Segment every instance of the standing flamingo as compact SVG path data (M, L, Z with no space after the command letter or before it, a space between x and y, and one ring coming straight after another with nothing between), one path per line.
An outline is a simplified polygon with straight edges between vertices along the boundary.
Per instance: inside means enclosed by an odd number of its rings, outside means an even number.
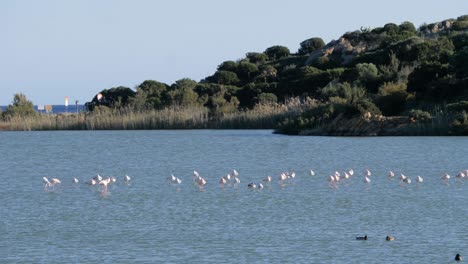
M130 176L126 175L124 177L124 182L128 184L132 178Z
M350 175L346 172L344 172L344 177L343 175L344 179L349 179L350 177Z
M43 177L44 187L45 190L50 187L51 187L53 191L55 189L55 185L60 184L61 184L61 181L59 179L55 178L52 178L50 181L46 178L48 177Z
M107 178L104 180L99 181L99 185L103 186L103 188L101 193L104 195L108 193L108 187L107 187L110 182L110 178Z
M98 182L102 180L102 176L98 174L92 178Z
M181 184L182 181L177 177L175 177L172 173L171 176L170 175L167 179L170 183L175 184Z
M295 171L292 171L290 175L291 178L295 178L296 176L296 175Z
M97 182L96 181L94 178L92 178L86 182L87 184L93 186L94 184L95 186Z
M220 184L223 185L227 183L227 179L226 181L225 177L221 177L219 181Z
M448 184L449 179L451 178L449 174L445 173L441 178L444 182L446 184Z
M364 173L365 176L370 177L371 175L371 171L368 169L366 169L366 171Z
M408 177L403 174L400 174L400 178L399 178L401 182L405 181L407 178Z
M49 180L48 181L47 177L43 177L44 189L45 191L49 186L50 188L51 184Z
M234 178L235 184L239 184L240 183L240 179L236 177Z
M329 186L333 188L337 188L336 182L337 184L336 177L337 176L330 175L328 178Z

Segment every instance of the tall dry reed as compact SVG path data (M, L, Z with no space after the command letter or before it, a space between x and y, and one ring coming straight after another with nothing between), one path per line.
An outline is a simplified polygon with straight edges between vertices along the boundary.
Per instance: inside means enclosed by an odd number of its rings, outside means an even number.
M135 111L129 108L113 109L102 110L88 113L72 114L43 114L33 117L13 117L6 121L0 121L0 130L18 130L22 131L39 130L126 130L149 129L262 129L272 129L276 128L279 122L287 117L292 117L296 116L308 108L314 107L318 104L315 100L308 98L305 99L293 98L288 100L283 104L262 104L258 105L252 109L240 110L229 113L212 113L207 108L201 107L187 107L173 106L165 108L161 110Z

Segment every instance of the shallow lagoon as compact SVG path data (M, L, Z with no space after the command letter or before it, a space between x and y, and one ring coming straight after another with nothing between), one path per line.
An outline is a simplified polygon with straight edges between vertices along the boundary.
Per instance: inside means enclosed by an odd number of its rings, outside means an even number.
M468 257L466 230L468 181L453 178L460 170L468 169L466 154L468 137L389 137L375 138L293 137L272 134L270 130L185 130L181 131L0 132L2 156L0 160L1 169L0 246L0 262L13 263L81 263L85 262L124 263L134 262L209 263L231 262L237 263L448 263L458 253ZM83 182L97 174L117 177L118 183L110 186L108 195L103 197L97 188L83 184L73 185L71 179L75 176ZM339 183L337 189L329 187L327 180L329 174L353 168L356 174L350 179ZM236 187L232 185L221 188L217 180L233 169L239 170L241 183ZM54 191L43 191L42 176L59 177L63 183ZM389 169L413 178L413 183L402 187L397 179L387 180ZM268 174L275 180L262 190L248 190L247 183L260 181ZM276 182L280 172L294 170L297 176L282 187ZM192 183L192 170L196 170L209 182L202 191ZM181 186L171 186L165 179L172 173L183 180ZM362 174L367 167L372 171L371 184L364 184ZM439 178L446 172L453 176L447 185ZM129 185L122 184L124 174L134 177ZM418 174L424 177L424 184L417 185L414 179ZM368 235L369 241L358 241L354 237ZM386 235L395 236L395 241L385 242ZM308 175L311 168L316 172L315 176Z

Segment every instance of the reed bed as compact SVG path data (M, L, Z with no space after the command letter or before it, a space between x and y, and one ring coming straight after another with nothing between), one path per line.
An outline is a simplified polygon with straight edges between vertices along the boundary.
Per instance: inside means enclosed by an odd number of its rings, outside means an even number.
M275 129L284 118L297 116L306 109L317 106L316 100L306 98L304 99L294 98L287 101L283 104L262 104L258 105L252 109L243 110L227 113L222 113L210 112L207 108L201 107L188 107L172 106L159 110L135 111L129 108L100 110L94 112L74 114L42 114L32 117L25 117L17 116L5 121L0 121L0 130L26 131L37 130L128 130L151 129Z

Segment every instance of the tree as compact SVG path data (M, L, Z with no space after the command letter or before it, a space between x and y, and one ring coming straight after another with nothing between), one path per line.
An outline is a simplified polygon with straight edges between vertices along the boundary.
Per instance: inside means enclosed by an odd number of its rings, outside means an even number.
M290 55L290 51L287 47L276 45L277 46L273 46L266 49L264 53L267 55L270 60L275 60L280 59L284 57L286 57Z
M195 81L187 78L176 81L171 87L171 89L168 93L169 99L171 105L190 106L197 105L198 103L199 96L194 90L198 83Z
M14 95L13 101L11 105L9 105L4 113L2 113L2 116L7 119L16 116L26 117L27 116L34 116L38 115L37 111L35 110L32 102L28 100L26 96L21 93L19 93Z
M137 87L146 94L147 100L147 105L152 107L153 108L158 109L162 108L165 104L165 99L166 93L169 87L168 85L157 81L151 80L146 80Z
M245 61L243 61L239 63L236 71L237 75L241 80L246 81L250 80L251 79L258 73L258 68L255 64Z
M228 71L222 70L217 70L214 75L207 78L207 80L214 83L227 85L236 84L240 81L239 78L235 72Z
M238 64L237 62L231 61L225 61L218 66L217 70L220 71L228 71L235 72L237 68Z
M456 34L458 35L454 35L451 39L456 50L460 50L468 46L468 34Z
M400 32L401 31L405 31L409 32L416 33L417 31L413 23L406 21L402 23L401 23L399 27Z
M387 116L393 116L401 114L405 110L406 106L406 100L408 96L406 89L406 84L402 83L386 83L380 87L376 101L377 106L381 109L382 113Z
M324 41L321 38L315 37L306 40L300 43L300 47L298 51L298 52L300 55L304 55L312 52L316 50L320 49L325 45Z
M261 68L261 72L259 76L256 78L261 80L264 82L270 81L275 79L276 78L278 73L275 67L274 67L270 65L267 65Z
M372 63L361 63L356 65L357 75L358 73L358 79L365 82L365 81L372 80L378 77L378 70L376 66Z
M392 23L385 24L383 28L384 30L389 36L393 36L398 34L399 32L399 28L396 24Z
M276 95L272 93L260 93L257 98L258 104L272 104L277 103L278 99Z
M144 91L137 87L135 96L129 99L129 104L134 110L139 111L144 111L151 107L147 104L147 95Z
M468 77L468 46L467 46L455 53L451 59L451 64L454 69L458 78L464 78Z
M127 87L121 86L117 87L114 87L110 89L104 89L93 98L92 101L85 104L85 108L89 111L93 111L96 106L105 106L111 108L118 108L123 107L128 105L130 98L135 97L135 91Z
M377 67L372 63L360 63L355 66L357 74L357 79L354 83L355 85L365 87L368 91L372 92L376 92L378 88L379 78L379 73Z
M415 92L418 97L426 94L429 90L433 88L434 83L438 81L441 78L445 77L448 73L448 65L443 65L439 63L424 63L418 67L409 75L408 80L408 89L407 87L408 92Z
M264 53L250 52L246 54L246 57L249 61L250 62L258 65L263 63L268 60L268 56Z

